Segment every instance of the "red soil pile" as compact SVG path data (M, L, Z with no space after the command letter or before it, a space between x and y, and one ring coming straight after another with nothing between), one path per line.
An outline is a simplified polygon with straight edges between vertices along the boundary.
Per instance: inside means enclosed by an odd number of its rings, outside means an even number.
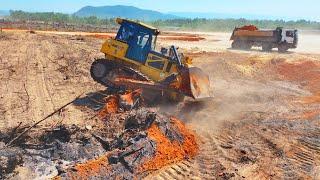
M252 25L246 25L241 27L238 29L242 30L255 31L259 29L255 26L253 25Z
M118 97L114 96L110 96L105 99L106 103L104 107L104 108L101 109L98 114L98 117L103 118L110 114L115 113L117 113L119 108L119 101Z
M195 156L199 149L198 144L197 146L195 135L189 130L186 127L182 122L174 118L171 118L171 121L184 138L183 144L181 144L177 141L170 141L162 132L156 124L153 124L148 130L148 137L156 142L157 147L156 148L156 153L154 158L144 163L141 168L142 171L156 170L161 168L172 163L180 161L184 159L190 158Z
M320 92L319 94L312 96L304 97L303 102L307 104L311 104L320 103Z
M292 81L297 82L303 86L307 89L316 94L320 93L320 63L318 63L310 61L301 61L298 63L283 63L279 65L278 65L277 69L279 74L283 76L284 78L289 80Z
M311 119L317 117L319 114L320 116L320 108L319 110L311 111L304 112L302 117L306 119Z
M134 106L134 104L138 98L139 99L141 97L142 91L141 89L138 89L129 93L123 94L125 95L120 95L119 99L121 104L125 106L130 106L130 107Z
M125 109L131 109L134 105L137 99L141 96L142 92L141 88L137 90L121 95L112 95L105 98L105 106L99 111L98 116L98 117L102 118L106 117L110 114L113 114L118 112L120 108Z
M101 173L102 169L104 172L107 168L108 170L108 162L107 155L103 156L98 158L99 159L90 160L85 163L76 165L75 168L75 169L77 173L75 173L75 177L72 176L72 173L69 174L70 179L76 179L80 177L82 178L80 179L88 179L88 178L93 176L93 175Z
M92 37L100 39L107 39L114 38L114 36L107 34L91 34L86 36L91 37Z
M320 102L320 63L309 61L301 61L297 63L285 63L285 62L281 64L277 67L278 73L283 76L283 78L288 80L293 81L298 83L306 89L312 92L314 94L311 96L303 97L302 99L302 103L305 104L319 104ZM320 115L320 109L316 109L314 110L303 112L300 116L299 114L299 118L301 117L305 119L311 119L319 115Z
M191 35L189 36L182 36L176 35L178 36L159 36L159 39L164 40L170 40L183 41L196 42L201 40L205 40L205 38L198 36Z
M192 131L187 128L183 122L173 117L171 119L173 123L177 128L180 133L184 136L184 142L182 146L182 148L184 151L185 155L187 155L187 157L194 157L198 152L199 148L197 142L196 144L196 139L195 135Z
M135 145L126 147L123 152L119 149L108 152L96 159L86 161L85 163L77 164L60 177L60 175L54 179L64 178L69 179L89 179L96 178L98 179L103 177L107 179L119 177L128 177L129 180L131 176L138 177L146 172L159 169L167 165L186 159L194 157L198 153L199 149L194 133L188 129L181 121L175 118L169 118L168 121L162 121L163 119L153 123L147 130L146 144L155 143L151 145L152 151L148 150L148 147L142 144L142 147L136 152L131 155L131 153L127 154L127 156L118 162L110 161L111 157L119 157L127 153L127 150L135 149ZM139 153L147 153L141 156L140 162L132 164L132 172L128 172L128 167L121 165L125 162L135 162L134 159L140 157ZM164 130L166 131L170 129L171 132L165 135L162 128L169 128ZM135 171L135 166L137 171Z

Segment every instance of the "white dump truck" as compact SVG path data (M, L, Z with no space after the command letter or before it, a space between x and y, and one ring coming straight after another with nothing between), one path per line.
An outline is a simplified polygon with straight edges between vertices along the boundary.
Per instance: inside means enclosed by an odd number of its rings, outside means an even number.
M274 30L260 30L256 27L252 25L248 25L250 26L244 26L240 28L235 28L230 39L230 40L234 41L232 43L232 48L237 49L246 49L246 50L250 49L254 46L258 47L262 47L263 52L264 51L270 51L274 48L278 48L279 53L280 52L285 52L289 49L292 48L292 49L297 47L298 41L298 31L295 29L286 29L279 27Z

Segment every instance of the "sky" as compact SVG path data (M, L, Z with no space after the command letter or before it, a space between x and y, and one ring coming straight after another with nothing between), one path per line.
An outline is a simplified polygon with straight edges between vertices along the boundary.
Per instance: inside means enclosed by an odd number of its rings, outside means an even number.
M92 1L86 0L0 0L0 10L8 10L13 9L13 10L36 11L41 12L45 11L54 12L72 13L85 6L124 5L129 5L144 9L156 10L164 13L171 12L196 12L241 14L248 14L268 16L286 17L290 17L294 19L304 18L310 20L315 20L320 21L320 0L157 0L159 1L151 0L90 0Z

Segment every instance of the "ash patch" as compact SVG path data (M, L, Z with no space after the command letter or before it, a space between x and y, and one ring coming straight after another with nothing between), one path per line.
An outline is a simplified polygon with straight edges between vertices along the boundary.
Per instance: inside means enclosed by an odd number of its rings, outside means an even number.
M166 136L169 139L183 143L183 136L177 132L177 130L171 122L171 118L167 116L159 114L149 109L141 108L127 114L123 123L123 128L120 134L113 138L104 139L104 137L96 136L95 137L105 148L108 152L104 156L108 162L96 160L91 161L77 165L70 169L65 173L60 174L60 178L67 179L73 178L78 179L86 178L91 179L133 179L137 177L141 178L146 176L149 173L141 171L141 166L154 157L157 149L157 144L149 138L146 130L153 124L156 124ZM114 116L108 116L107 123L112 125L112 121L118 121L119 117L123 118L123 114L119 114Z
M157 125L163 134L171 141L182 143L184 142L184 138L177 128L171 121L171 117L157 113L152 109L141 108L127 112L109 115L102 119L99 127L84 127L73 125L61 125L54 127L37 127L33 129L17 141L12 148L5 148L0 151L0 168L3 178L14 177L20 177L21 168L33 177L43 179L58 176L64 179L74 178L79 179L83 178L110 179L118 178L123 179L132 179L135 177L145 177L149 173L141 171L142 164L150 160L155 156L157 149L157 143L148 137L148 130L153 124ZM9 142L15 134L19 134L28 127L26 126L14 129L9 129L0 133L0 141L3 145ZM93 165L89 162L102 157L106 159ZM99 167L98 173L92 173L95 166Z
M25 167L29 173L35 175L33 178L43 178L56 176L64 170L68 166L78 162L82 162L99 156L105 153L106 151L96 139L92 137L91 132L83 128L73 125L71 126L61 126L51 129L43 130L39 127L33 130L27 135L22 138L19 143L15 143L14 147L0 149L0 155L1 163L0 168L3 178L14 176L12 173L19 173L14 171L16 167L21 166ZM8 136L13 130L7 130L7 132L1 132L0 138L0 143L8 142ZM19 133L22 130L18 130Z
M1 148L3 148L5 144L1 142L0 143L0 179L4 178L6 177L3 175L7 174L12 173L17 166L23 162L22 159L23 153L22 155L22 150L19 148L10 148L5 150Z

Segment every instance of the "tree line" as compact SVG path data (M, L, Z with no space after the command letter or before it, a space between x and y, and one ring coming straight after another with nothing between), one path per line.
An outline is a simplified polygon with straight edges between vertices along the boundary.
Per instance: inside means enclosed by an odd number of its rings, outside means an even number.
M67 23L81 25L86 24L98 26L115 25L115 20L113 19L100 19L94 16L86 17L80 17L72 15L60 13L48 12L26 12L22 11L18 10L20 11L10 11L10 13L9 20L16 21L36 21L49 22L54 23L52 22L59 23Z
M262 29L274 29L277 27L292 28L312 30L320 30L320 22L311 21L303 20L292 21L276 20L249 20L241 18L239 19L209 19L198 18L194 19L180 19L160 20L149 22L145 22L159 28L167 30L190 30L213 31L232 31L236 27L245 25L252 24ZM15 21L39 21L48 22L67 23L79 25L87 24L91 25L109 27L115 27L116 23L114 18L102 19L98 18L94 16L88 17L80 17L72 15L60 13L48 12L35 13L20 11L10 11L9 19Z
M203 19L199 18L197 19L182 19L164 20L160 20L152 22L152 25L159 27L163 27L171 29L195 30L208 31L228 31L232 30L236 27L240 27L244 25L248 25L251 24L256 26L261 29L275 29L276 27L293 28L309 30L320 30L320 22L311 21L303 20L292 21L276 20L258 20L236 19Z

